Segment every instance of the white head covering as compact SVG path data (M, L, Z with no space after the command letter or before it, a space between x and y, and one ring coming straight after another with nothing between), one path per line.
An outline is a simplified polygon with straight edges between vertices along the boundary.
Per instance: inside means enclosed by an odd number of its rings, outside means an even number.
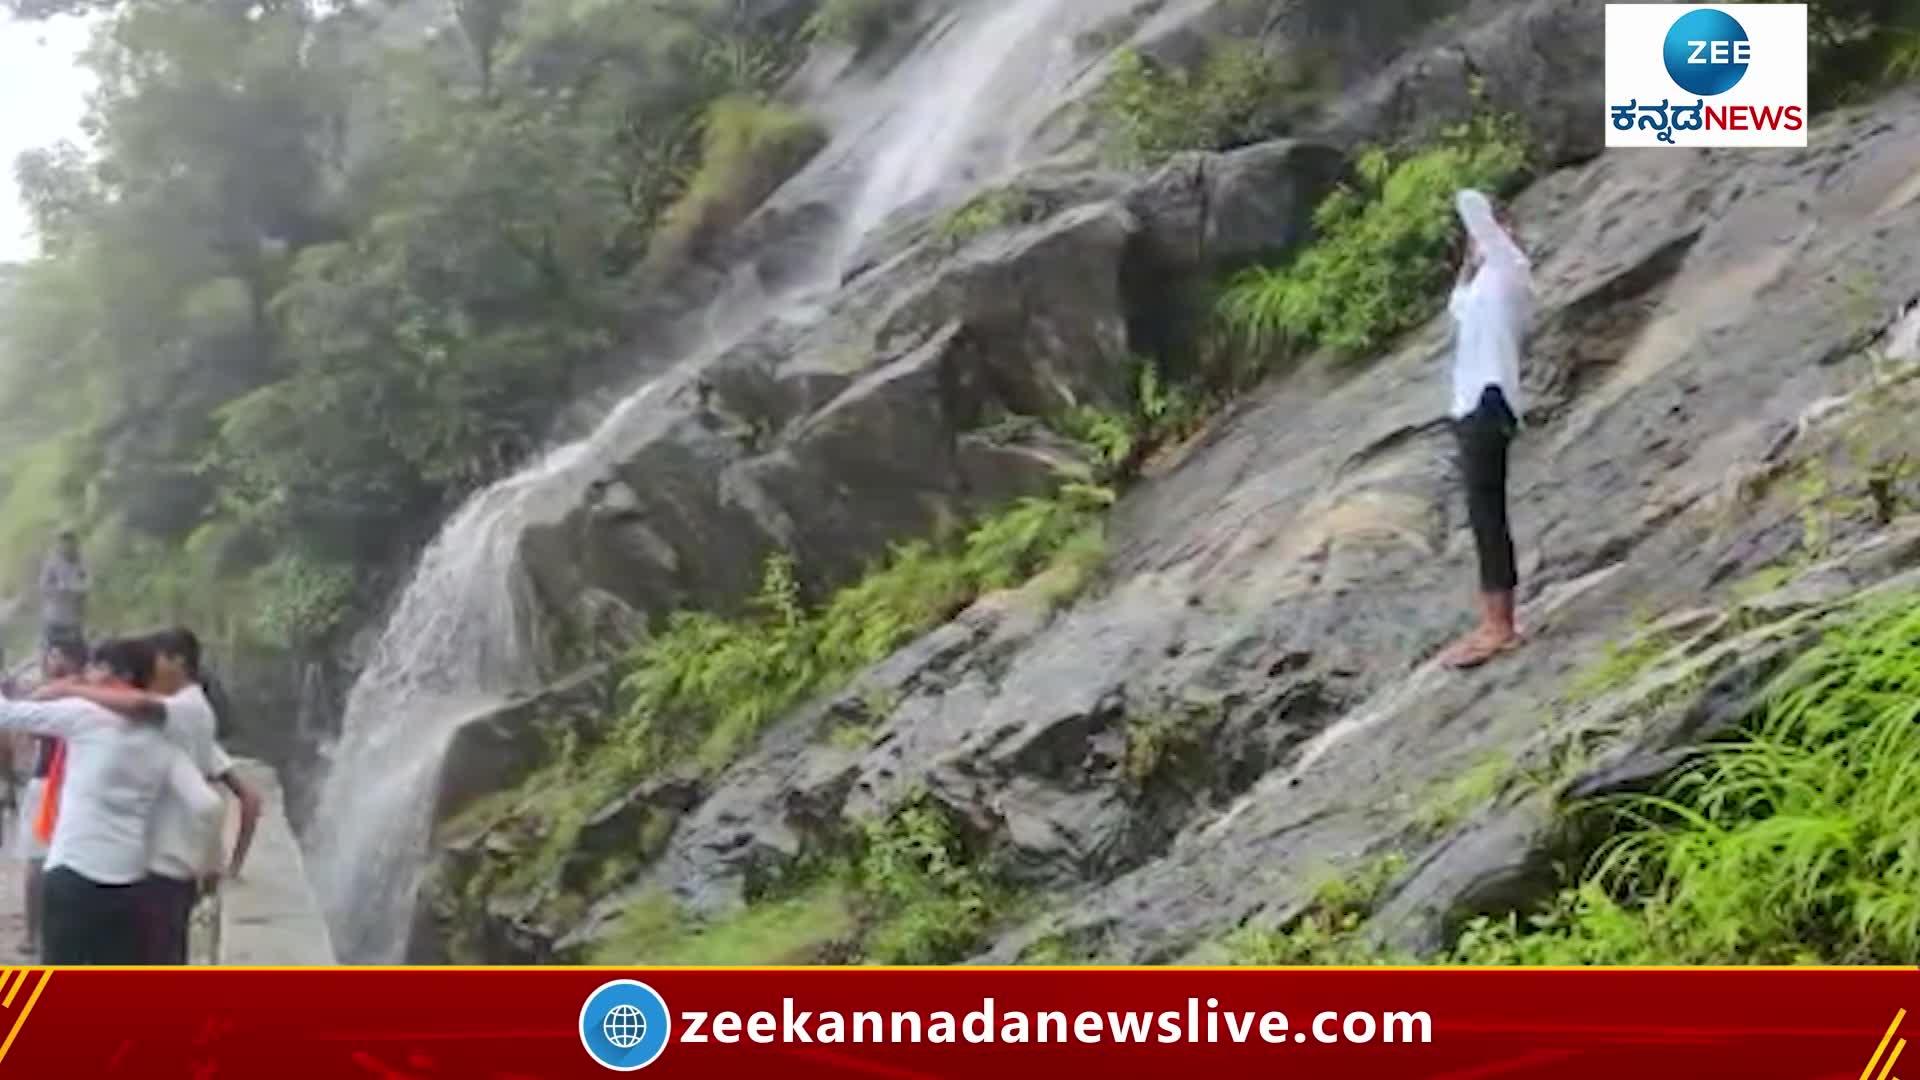
M1456 194L1456 210L1481 256L1490 261L1499 260L1524 273L1530 273L1530 264L1524 253L1496 219L1491 202L1483 193L1473 189L1463 189Z

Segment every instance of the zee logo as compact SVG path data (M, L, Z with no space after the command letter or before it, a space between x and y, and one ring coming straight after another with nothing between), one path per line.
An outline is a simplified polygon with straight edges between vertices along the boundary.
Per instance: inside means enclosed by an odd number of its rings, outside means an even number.
M1753 59L1752 43L1744 26L1730 14L1714 8L1702 8L1688 13L1676 20L1667 34L1664 45L1664 62L1669 75L1685 92L1703 97L1717 96L1732 90L1744 78Z

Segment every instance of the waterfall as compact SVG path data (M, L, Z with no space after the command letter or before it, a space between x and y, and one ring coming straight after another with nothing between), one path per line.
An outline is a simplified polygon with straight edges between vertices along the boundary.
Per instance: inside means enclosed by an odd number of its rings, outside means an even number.
M340 738L330 752L309 830L309 870L343 959L362 962L396 962L403 954L429 836L438 768L455 731L464 721L499 706L513 693L531 688L539 677L524 606L525 575L518 563L517 543L524 528L555 516L584 482L600 443L648 399L652 384L622 402L591 437L556 449L530 467L478 493L450 518L423 555L348 697Z
M419 560L346 704L340 735L330 752L308 834L308 867L343 961L386 964L403 959L428 855L438 771L454 734L463 723L536 686L542 676L528 630L525 571L517 562L523 530L566 512L643 421L652 384L623 400L588 437L553 450L526 469L478 493L450 518ZM851 175L855 190L839 203L847 208L813 288L832 281L838 258L899 209L926 198L965 195L1020 164L1022 151L1071 82L1072 35L1132 5L1133 0L974 0L941 17L917 50L845 110L834 144L788 188ZM780 295L750 294L763 321L801 310L805 288ZM734 325L742 288L734 288L709 312L708 329ZM703 356L726 343L710 340Z

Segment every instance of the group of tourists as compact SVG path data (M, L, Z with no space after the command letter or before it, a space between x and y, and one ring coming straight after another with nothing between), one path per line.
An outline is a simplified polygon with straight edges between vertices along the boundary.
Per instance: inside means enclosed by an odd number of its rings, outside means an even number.
M74 534L64 533L40 574L43 634L36 681L29 687L10 682L0 703L0 733L10 737L15 776L26 774L15 802L17 855L25 862L26 937L20 950L52 965L186 964L195 905L243 867L261 805L259 795L235 770L218 741L218 721L201 666L200 641L185 627L88 643L84 620L89 581ZM223 788L238 801L238 827L230 857L224 851L228 813Z

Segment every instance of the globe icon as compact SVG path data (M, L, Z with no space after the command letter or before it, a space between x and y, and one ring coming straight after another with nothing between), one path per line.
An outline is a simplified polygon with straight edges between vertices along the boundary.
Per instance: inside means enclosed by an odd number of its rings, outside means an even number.
M630 1004L620 1004L611 1009L602 1021L602 1032L613 1046L623 1050L630 1049L639 1044L646 1034L647 1026L645 1018L637 1008Z

